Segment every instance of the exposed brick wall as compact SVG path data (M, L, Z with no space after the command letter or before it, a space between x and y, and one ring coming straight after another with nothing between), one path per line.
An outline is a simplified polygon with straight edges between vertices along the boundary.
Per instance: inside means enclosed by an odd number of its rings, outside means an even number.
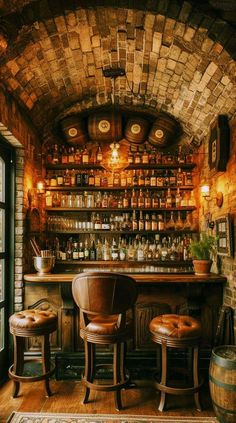
M14 309L17 311L22 309L23 305L23 275L27 269L25 257L29 257L29 251L25 250L29 247L25 243L26 228L25 223L25 218L28 207L28 190L34 188L38 175L41 171L40 166L39 154L41 150L41 146L35 133L20 110L17 104L4 90L0 90L0 132L3 136L16 150L15 175L15 183L16 187L15 196L15 240L14 263Z
M204 147L202 147L198 155L204 157L201 172L201 183L205 178L210 184L212 200L206 203L205 199L201 201L200 216L200 229L205 230L205 222L206 212L210 214L210 219L214 221L217 218L228 213L230 214L232 222L232 238L234 249L233 257L219 256L218 259L218 266L216 261L212 270L216 271L218 270L227 277L227 283L224 292L224 304L232 307L235 315L234 317L235 337L236 335L236 254L236 118L230 122L231 131L230 156L225 172L219 172L215 174L209 171L208 164L208 150L207 141ZM220 191L223 192L224 198L223 204L221 208L215 207L215 200L216 192ZM213 231L215 233L215 227Z

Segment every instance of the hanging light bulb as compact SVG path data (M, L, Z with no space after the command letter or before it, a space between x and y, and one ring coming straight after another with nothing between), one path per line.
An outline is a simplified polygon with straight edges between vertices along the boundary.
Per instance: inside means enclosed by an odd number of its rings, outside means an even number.
M119 163L120 156L118 150L120 147L120 145L116 142L114 142L110 144L111 152L111 156L110 163L113 165L115 165Z

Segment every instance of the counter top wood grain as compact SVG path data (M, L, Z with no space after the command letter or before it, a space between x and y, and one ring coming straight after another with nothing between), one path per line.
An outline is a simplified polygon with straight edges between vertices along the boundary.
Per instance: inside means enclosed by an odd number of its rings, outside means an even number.
M137 283L153 284L166 283L224 283L228 280L226 277L212 273L208 275L182 274L147 274L142 273L136 274L129 273L129 275L135 279ZM73 279L78 273L70 273L46 274L42 275L35 273L30 274L24 274L24 281L27 283L71 283Z

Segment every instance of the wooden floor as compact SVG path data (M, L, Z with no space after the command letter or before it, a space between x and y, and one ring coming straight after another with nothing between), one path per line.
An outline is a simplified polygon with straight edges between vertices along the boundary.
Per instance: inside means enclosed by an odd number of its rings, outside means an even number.
M155 389L152 381L137 381L135 388L122 391L122 400L124 409L119 412L115 410L114 406L113 393L103 392L91 392L91 401L85 405L81 404L83 388L80 382L72 381L58 381L52 380L50 385L54 395L48 398L45 395L43 382L25 383L21 385L19 397L12 399L12 381L9 381L0 388L0 423L6 423L8 417L12 411L37 412L43 411L61 413L65 412L72 413L128 414L139 415L157 415L159 414L177 416L214 416L207 386L203 388L201 396L204 409L200 414L195 408L192 395L184 398L173 396L169 396L167 402L167 410L162 413L158 412L158 394Z

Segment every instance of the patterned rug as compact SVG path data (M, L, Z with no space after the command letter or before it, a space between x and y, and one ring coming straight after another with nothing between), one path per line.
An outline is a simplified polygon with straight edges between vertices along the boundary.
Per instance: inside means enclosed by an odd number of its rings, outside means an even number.
M124 415L112 415L80 414L70 414L52 413L28 413L14 412L10 417L6 423L217 423L217 419L213 417L179 417L175 416L171 417L163 416L146 416Z

